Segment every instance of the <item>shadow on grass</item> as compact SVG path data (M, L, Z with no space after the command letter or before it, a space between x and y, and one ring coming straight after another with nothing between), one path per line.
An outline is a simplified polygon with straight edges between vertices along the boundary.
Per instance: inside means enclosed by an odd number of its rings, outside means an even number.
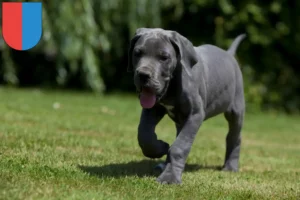
M86 172L91 175L102 177L111 177L118 178L126 176L136 176L140 177L147 176L156 176L160 174L160 171L154 169L154 167L160 163L162 162L160 161L148 160L143 160L141 161L136 161L125 163L117 163L101 166L84 166L80 165L78 166L82 171ZM200 170L204 169L211 170L220 170L222 166L205 166L194 164L186 164L184 172L191 172Z

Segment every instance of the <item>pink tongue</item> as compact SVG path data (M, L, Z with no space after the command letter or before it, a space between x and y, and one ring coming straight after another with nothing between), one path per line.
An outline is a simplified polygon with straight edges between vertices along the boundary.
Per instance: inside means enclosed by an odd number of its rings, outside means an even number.
M140 95L140 103L143 108L152 108L154 105L156 101L156 96L151 90L147 89L142 89L142 91Z

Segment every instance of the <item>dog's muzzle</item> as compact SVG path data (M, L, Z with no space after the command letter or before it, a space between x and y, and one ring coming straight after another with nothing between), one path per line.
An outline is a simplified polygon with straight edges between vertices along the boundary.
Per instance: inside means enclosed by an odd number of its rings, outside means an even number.
M135 79L137 90L139 94L140 103L142 107L148 109L153 107L162 97L165 93L168 87L169 82L171 78L171 76L166 77L162 80L165 82L161 83L157 78L153 78L153 75L150 70L144 67L143 67L136 69Z

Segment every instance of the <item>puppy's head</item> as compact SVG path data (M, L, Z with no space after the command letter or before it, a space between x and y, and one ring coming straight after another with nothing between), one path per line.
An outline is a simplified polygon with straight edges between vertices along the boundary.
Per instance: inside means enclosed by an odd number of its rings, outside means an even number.
M141 28L136 31L135 37L131 41L129 51L129 56L128 71L134 71L134 83L139 94L140 102L143 108L152 108L163 96L167 90L169 82L171 79L175 68L179 65L184 67L189 76L191 68L197 61L196 53L191 43L184 37L173 31L166 31L162 29L155 29Z

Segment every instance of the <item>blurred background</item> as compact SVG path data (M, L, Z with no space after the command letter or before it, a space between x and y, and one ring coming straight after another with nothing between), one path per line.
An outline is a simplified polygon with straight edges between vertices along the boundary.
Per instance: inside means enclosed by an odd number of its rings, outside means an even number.
M266 110L281 111L292 114L300 112L300 18L300 1L274 0L265 1L247 0L44 0L43 5L43 35L38 45L29 51L21 52L10 49L0 38L0 82L1 86L18 87L32 87L89 91L98 93L125 92L135 93L132 78L133 74L127 73L127 52L130 40L133 36L136 29L140 27L158 27L175 30L192 41L194 45L209 43L226 49L237 35L245 32L248 36L239 47L237 57L243 73L248 111Z

